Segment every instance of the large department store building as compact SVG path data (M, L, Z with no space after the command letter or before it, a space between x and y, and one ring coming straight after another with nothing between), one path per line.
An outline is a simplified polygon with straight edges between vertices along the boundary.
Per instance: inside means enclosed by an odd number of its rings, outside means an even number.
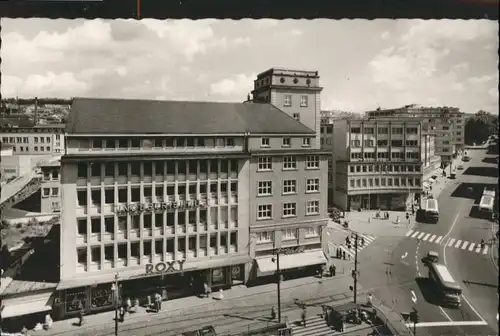
M317 132L276 107L266 103L218 103L91 99L75 98L66 129L66 153L61 160L61 266L55 315L61 317L77 314L77 301L82 300L88 312L111 309L113 305L112 283L118 278L121 297L143 298L158 292L169 300L199 292L205 282L214 290L267 277L276 270L272 258L275 248L281 248L281 267L285 272L305 268L314 269L326 262L322 249L322 231L327 222L326 196L327 163L325 154L316 145Z

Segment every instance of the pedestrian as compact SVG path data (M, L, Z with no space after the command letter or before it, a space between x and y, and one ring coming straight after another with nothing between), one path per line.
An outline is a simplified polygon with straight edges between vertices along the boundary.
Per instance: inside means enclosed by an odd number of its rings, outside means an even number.
M336 266L334 265L332 265L330 271L332 277L334 277L336 274Z
M398 215L396 218L396 224L399 224L400 223L400 219Z
M122 324L124 322L125 310L124 306L122 304L119 309L119 320Z
M45 317L44 329L47 330L48 330L52 327L53 323L53 321L50 315L51 314L46 314Z
M406 219L409 220L409 215L410 217L409 213L406 213Z
M130 298L129 296L126 300L126 312L130 314L131 312L132 303Z
M415 213L415 207L416 206L412 205L412 214L414 217Z
M306 307L303 307L303 309L301 313L301 317L303 326L306 327Z
M372 294L370 293L368 293L367 302L367 306L372 306Z
M84 317L84 309L83 305L81 301L80 300L78 304L79 316L79 320L78 325L81 326L82 326Z
M361 246L364 246L365 242L364 237L361 237Z
M156 295L157 305L158 309L157 310L158 312L161 311L162 301L162 297L158 292Z
M342 250L343 260L346 260L346 253L347 252L343 251Z

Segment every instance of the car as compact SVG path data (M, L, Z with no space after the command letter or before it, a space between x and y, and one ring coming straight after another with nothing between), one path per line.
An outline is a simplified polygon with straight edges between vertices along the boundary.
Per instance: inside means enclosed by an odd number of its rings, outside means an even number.
M455 168L458 170L463 170L464 169L463 165L459 165Z
M467 162L468 162L472 159L468 156L464 156L462 159L462 161Z

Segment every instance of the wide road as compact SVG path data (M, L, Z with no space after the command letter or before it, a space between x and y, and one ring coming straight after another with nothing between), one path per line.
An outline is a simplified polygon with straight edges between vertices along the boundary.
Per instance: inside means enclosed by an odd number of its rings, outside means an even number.
M387 286L374 290L374 295L398 312L408 314L414 307L418 311L421 323L417 325L417 333L424 335L455 335L459 334L494 335L498 334L496 315L498 302L497 290L498 280L498 273L492 262L490 246L481 249L478 243L483 239L487 242L491 236L492 221L471 217L471 210L474 203L478 203L485 185L496 184L497 176L496 165L490 156L490 163L482 161L486 156L486 150L470 150L467 154L473 158L469 163L462 163L464 169L458 171L457 180L448 180L438 199L440 211L440 217L437 224L418 223L407 235L404 239L379 239L364 251L367 260L361 260L365 277L361 276L361 282L365 288L378 287L384 280ZM438 252L441 258L440 262L446 264L457 283L461 285L463 292L462 306L457 309L442 308L435 303L428 289L427 270L420 260L431 250ZM473 187L472 194L467 191L469 186Z

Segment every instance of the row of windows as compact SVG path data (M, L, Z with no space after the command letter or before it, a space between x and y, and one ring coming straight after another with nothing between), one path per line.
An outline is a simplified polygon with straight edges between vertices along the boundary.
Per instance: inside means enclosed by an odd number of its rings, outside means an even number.
M200 182L199 184L195 183L178 183L177 185L171 184L167 184L166 188L162 185L157 185L154 189L149 185L126 187L128 186L119 186L116 190L112 185L103 189L99 187L88 190L87 188L78 188L77 193L78 205L83 206L87 205L88 193L90 190L90 202L95 205L106 204L141 202L145 198L150 198L154 195L157 199L165 199L179 195L183 196L200 194L204 196L208 192L213 193L217 193L219 189L221 193L226 193L229 191L234 194L237 193L238 186L236 181L231 182L223 181L216 181L208 183Z
M376 152L378 153L372 152L354 152L356 153L351 153L351 159L389 159L389 153L391 159L403 159L406 157L406 159L419 159L419 153L417 152L406 152L406 156L405 153L403 152Z
M238 160L181 160L177 161L173 160L165 161L151 161L139 162L107 162L103 164L99 162L85 163L78 163L78 178L87 178L89 172L91 177L100 177L103 175L112 177L116 175L121 176L141 176L141 165L142 167L142 176L153 176L153 168L156 175L163 176L165 172L167 175L182 174L190 173L188 174L206 173L210 172L219 173L238 172Z
M268 137L264 137L262 138L261 139L261 147L265 148L270 147L270 138ZM282 138L282 147L290 147L291 145L291 138L289 137L284 137L286 138ZM305 147L310 147L310 138L302 138L302 146Z
M416 140L406 140L404 143L403 140L392 140L391 142L391 146L394 147L403 147L403 143L404 144L408 147L418 147L420 141ZM364 140L363 143L364 147L375 147L375 140ZM360 141L362 140L351 140L351 146L357 148L361 147L362 142ZM380 147L381 146L387 146L389 145L389 141L384 139L385 140L377 140L376 144Z
M48 197L50 196L55 197L59 196L59 188L55 187L53 188L43 188L42 191L42 197Z
M274 236L275 232L271 231L264 231L256 233L258 243L268 243L274 241ZM298 238L298 229L285 229L281 230L281 234L282 240L294 240ZM318 227L307 227L305 233L305 237L318 237L321 233L321 227L317 226Z
M257 211L257 220L268 220L273 218L273 204L259 204ZM297 216L297 202L286 202L282 204L282 218L288 218ZM320 210L319 200L310 200L306 202L305 211L305 215L318 215Z
M421 165L383 165L371 164L369 165L349 165L349 173L353 173L382 172L421 172Z
M177 237L167 238L165 244L163 239L138 241L139 242L122 243L118 243L115 250L114 244L104 245L103 247L104 260L101 260L101 246L90 246L90 262L97 263L104 261L112 262L116 253L118 259L127 260L129 253L132 258L140 258L146 256L152 256L154 247L154 253L158 255L162 255L164 251L169 254L176 251L182 253L187 251L194 251L207 249L209 247L215 250L218 246L224 248L233 247L235 253L237 246L237 231L231 232L220 232L219 234L199 235L195 235L187 237ZM86 247L81 248L77 248L77 260L78 264L86 264L88 252Z
M377 187L401 187L399 186L406 187L421 187L421 178L393 177L389 178L376 178L350 179L350 188L365 188L370 187L368 188Z
M53 170L49 172L48 171L44 171L43 176L43 180L47 181L54 180L58 180L59 178L59 171L57 170Z
M40 146L34 146L33 149L33 151L37 152L38 151L42 152L46 151L49 152L51 151L51 147L49 146L44 147ZM27 146L20 146L19 149L20 152L29 152L29 147ZM16 147L13 147L13 151L15 152L16 151ZM55 152L60 152L60 149L56 149Z
M140 138L95 138L91 140L91 149L128 149L151 148L178 148L201 147L205 148L220 147L234 147L237 139L228 137L224 138L196 137L159 137L157 138L146 139Z
M28 128L8 127L1 129L2 133L62 133L64 130L64 128L51 128L47 127L39 128L40 127L32 128ZM60 135L61 134L56 134L56 139L59 139Z
M392 127L391 130L391 134L403 134L403 127ZM407 127L406 130L406 134L418 134L418 128L416 127ZM380 134L388 134L389 132L389 127L378 127L377 129L377 133ZM375 128L373 127L364 127L364 134L375 134ZM360 134L361 132L361 127L351 127L350 132L354 134Z
M273 196L273 186L272 181L258 181L258 189L257 196ZM282 194L285 195L297 194L297 183L296 179L287 179L283 181L282 190ZM319 192L320 178L311 178L306 180L306 188L305 193L310 193Z
M185 210L187 211L175 210L153 213L155 214L147 213L130 215L129 222L130 230L140 230L141 226L141 215L142 217L142 227L145 229L162 228L164 224L168 228L172 228L176 226L182 226L189 225L196 226L197 223L213 225L215 230L227 228L229 222L237 226L238 216L237 206L221 206L219 207L211 207L207 209ZM83 218L77 220L78 235L84 236L90 233L91 234L123 232L127 232L127 215L117 215L115 221L115 216L111 216ZM220 227L219 224L225 224Z
M284 95L283 98L283 106L287 107L291 107L293 102L293 95ZM307 107L308 105L308 96L306 95L301 95L300 98L300 107Z
M12 143L10 144L17 143L29 143L29 137L2 137L2 142L5 143ZM45 137L33 137L34 143L49 143L51 142L51 138L52 137L49 136ZM58 133L56 136L56 140L60 140L60 136Z
M262 156L258 158L258 171L272 171L273 167L272 168L273 162L273 157L269 156ZM297 156L283 156L283 170L294 170L298 169L297 160ZM320 168L319 164L320 160L319 161L319 156L315 155L307 155L305 163L305 169L318 169Z

